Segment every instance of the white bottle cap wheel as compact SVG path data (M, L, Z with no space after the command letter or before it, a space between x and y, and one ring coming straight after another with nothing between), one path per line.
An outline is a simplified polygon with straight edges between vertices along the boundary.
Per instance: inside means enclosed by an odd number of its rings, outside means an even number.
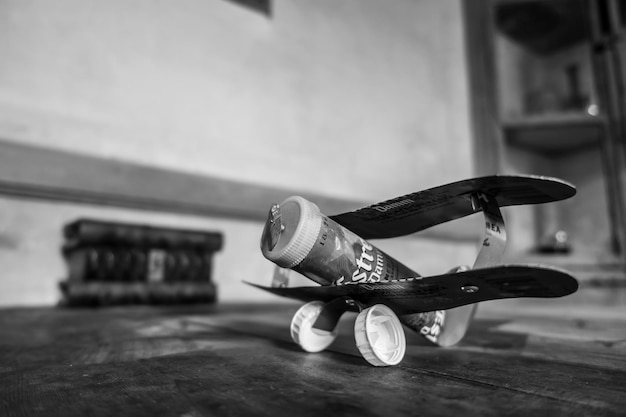
M268 259L280 266L286 268L291 268L299 264L309 253L317 240L322 223L321 213L318 207L313 203L299 196L293 196L282 202L279 207L280 213L280 219L283 229L275 246L271 249L262 239L261 247L263 255Z
M357 317L355 324L355 338L357 347L365 359L371 364L375 366L383 366L396 365L403 359L406 349L406 339L402 325L394 312L388 307L382 304L378 304L363 310Z
M318 329L312 327L323 310L324 303L320 301L314 301L306 304L299 309L295 314L291 323L291 338L305 351L313 353L323 351L334 341L337 336L337 332L335 329L331 332Z

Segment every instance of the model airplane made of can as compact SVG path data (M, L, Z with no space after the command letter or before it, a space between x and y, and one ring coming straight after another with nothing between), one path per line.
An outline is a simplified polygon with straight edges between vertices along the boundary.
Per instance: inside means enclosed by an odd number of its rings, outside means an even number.
M295 196L271 207L261 240L261 248L265 257L277 265L272 287L251 284L272 293L306 302L295 314L291 323L292 339L308 352L318 352L327 348L337 336L337 323L345 311L358 312L355 324L355 340L360 353L373 366L397 365L404 357L406 344L403 324L439 346L451 346L462 339L473 316L478 302L497 299L525 297L560 297L576 292L578 285L577 280L565 271L547 266L501 265L507 230L499 207L554 202L572 197L577 192L572 185L554 177L496 175L465 180L417 192L341 214L325 216L315 204L301 197ZM484 237L473 267L457 267L441 275L424 277L374 246L369 240L397 237L414 233L442 223L461 218L481 211L485 221ZM317 286L289 287L286 273L293 270L316 282Z

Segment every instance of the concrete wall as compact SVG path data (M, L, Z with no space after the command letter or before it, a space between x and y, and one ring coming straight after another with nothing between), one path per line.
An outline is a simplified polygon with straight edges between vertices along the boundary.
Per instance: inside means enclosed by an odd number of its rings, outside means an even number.
M274 1L274 15L269 18L224 0L138 1L65 0L54 2L42 0L1 0L0 5L0 118L0 137L23 142L231 178L315 190L350 197L380 198L467 175L471 170L467 88L459 1L397 0L383 4L375 0Z
M0 0L0 139L201 174L372 202L472 175L472 166L461 1L415 0L358 0L274 1L271 18L223 0L137 1L58 0ZM240 285L241 278L267 283L272 266L258 254L259 223L5 198L0 199L0 259L4 269L0 281L0 305L54 303L58 298L56 284L65 274L59 252L62 223L81 216L208 228L225 232L226 246L215 262L221 299L263 299L254 291L250 292ZM382 243L388 251L423 273L437 273L459 263L471 263L475 245L468 243L426 241L414 238Z
M498 76L497 83L498 101L501 119L513 119L522 117L525 113L524 99L527 93L527 78L533 71L526 70L533 63L534 59L533 55L525 50L522 46L496 31L494 39L496 67Z

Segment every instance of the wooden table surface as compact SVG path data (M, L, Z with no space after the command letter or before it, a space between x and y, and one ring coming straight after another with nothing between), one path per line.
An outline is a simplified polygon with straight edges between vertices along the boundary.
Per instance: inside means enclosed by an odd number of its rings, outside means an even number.
M443 349L429 346L416 335L408 335L407 355L399 367L373 368L360 357L354 345L352 329L355 316L347 313L340 323L341 335L328 351L317 354L303 353L290 339L288 325L298 304L158 307L139 306L98 309L37 308L0 310L0 416L8 416L240 416L306 416L333 415L375 416L430 415L450 416L559 415L575 416L626 415L626 298L621 290L597 296L585 290L561 300L511 300L482 303L466 338L456 347Z

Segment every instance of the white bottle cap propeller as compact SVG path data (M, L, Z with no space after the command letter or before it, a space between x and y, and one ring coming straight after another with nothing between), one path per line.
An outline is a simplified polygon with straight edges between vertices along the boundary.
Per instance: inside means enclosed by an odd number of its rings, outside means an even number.
M321 213L318 207L313 203L299 196L294 196L288 198L279 205L279 213L274 213L274 216L279 218L281 223L281 231L275 246L271 248L266 239L262 239L261 244L262 253L269 260L284 268L291 268L299 264L309 253L313 247L318 237L322 222ZM267 220L266 229L272 227Z
M396 365L403 359L406 349L406 339L402 325L395 313L388 307L381 304L377 304L364 310L357 316L354 333L357 347L364 358L371 364L375 366L383 366Z

